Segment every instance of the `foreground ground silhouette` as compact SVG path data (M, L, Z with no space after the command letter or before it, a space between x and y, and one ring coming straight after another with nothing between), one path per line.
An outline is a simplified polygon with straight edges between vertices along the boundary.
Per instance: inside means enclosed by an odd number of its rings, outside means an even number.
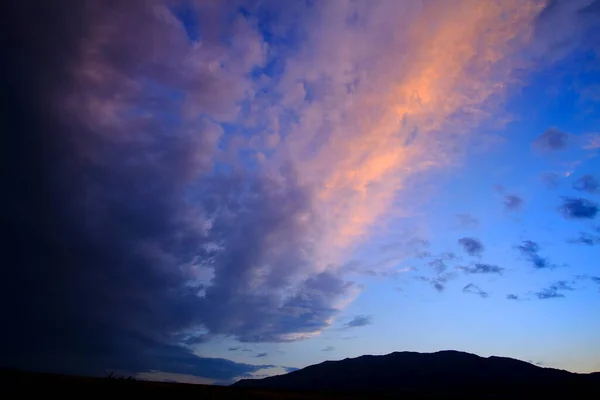
M328 361L283 375L261 379L240 381L228 387L218 386L136 381L115 379L78 377L11 371L2 371L0 376L4 390L15 389L21 394L31 391L43 391L47 393L65 394L70 393L83 395L128 393L132 395L164 395L173 398L218 399L369 399L389 398L410 399L469 399L492 398L511 399L554 398L600 398L600 373L586 374L577 374L566 371L540 367L514 359L498 357L483 358L472 354L452 351L433 353L398 352L382 356L366 356L338 361Z

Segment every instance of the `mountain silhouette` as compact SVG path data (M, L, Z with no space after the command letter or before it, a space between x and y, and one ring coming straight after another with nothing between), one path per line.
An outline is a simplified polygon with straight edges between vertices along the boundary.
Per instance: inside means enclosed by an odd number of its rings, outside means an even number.
M233 384L235 387L290 390L297 391L374 392L448 393L452 392L469 393L524 391L554 394L559 390L567 392L589 390L597 391L600 387L600 373L586 374L577 374L562 370L541 367L515 359L493 356L485 358L473 354L456 351L441 351L433 353L399 352L378 356L368 355L336 361L327 361L285 374L261 379L243 379Z

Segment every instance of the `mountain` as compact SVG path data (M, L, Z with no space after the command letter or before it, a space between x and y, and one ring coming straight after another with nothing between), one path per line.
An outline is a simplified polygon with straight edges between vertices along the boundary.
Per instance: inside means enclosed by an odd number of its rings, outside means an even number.
M336 361L328 361L314 365L286 374L260 379L243 379L233 384L235 387L336 392L374 392L447 393L451 392L468 393L534 392L539 395L543 393L555 394L559 391L569 393L600 389L600 374L577 374L562 370L541 367L515 359L493 356L486 358L468 353L456 351L442 351L434 353L396 352L387 355L377 356L368 355Z

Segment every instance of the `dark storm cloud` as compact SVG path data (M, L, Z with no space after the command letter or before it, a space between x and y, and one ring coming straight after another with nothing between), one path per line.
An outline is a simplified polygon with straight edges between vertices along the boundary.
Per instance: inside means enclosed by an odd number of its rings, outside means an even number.
M464 251L471 256L480 256L484 249L482 242L478 239L465 237L458 240L458 244L463 247Z
M345 324L345 326L349 328L360 327L364 326L369 325L372 323L372 316L359 315L355 316L352 320Z
M512 194L508 194L504 196L504 206L507 211L517 211L521 209L523 207L524 201L522 198L516 195Z
M552 151L563 150L568 146L569 134L554 127L551 127L538 137L534 140L532 146L536 149L544 151Z
M543 257L539 254L540 250L539 244L533 241L529 240L524 240L523 242L515 247L527 261L528 261L537 269L553 268L555 265L550 262L547 257Z
M558 281L548 287L543 289L540 291L535 293L535 296L540 299L562 298L566 296L561 292L575 290L565 281Z
M584 175L578 179L573 183L573 187L575 190L582 191L592 194L599 193L600 191L600 183L594 176L590 175Z
M509 294L505 297L509 300L519 300L519 296L518 296L514 294Z
M264 367L198 357L183 344L206 341L210 335L227 334L245 341L294 340L294 334L319 330L338 311L330 305L354 286L329 272L300 277L309 260L310 244L306 238L312 225L309 189L298 186L293 169L285 166L276 176L230 174L208 177L222 128L214 122L229 120L251 87L245 77L261 59L261 47L242 18L234 24L218 24L218 32L204 31L202 52L191 46L185 30L159 2L75 1L34 2L25 0L1 6L0 11L8 23L2 26L1 94L6 108L0 125L3 135L0 173L3 192L1 208L5 238L1 303L4 328L0 334L0 362L2 366L104 375L109 368L137 372L154 370L194 375L226 381ZM231 21L235 15L216 6L203 13L209 20ZM283 289L298 281L296 292L282 298ZM210 282L197 278L207 272L214 275ZM177 124L168 115L186 115ZM262 265L275 266L267 271L258 269ZM234 37L222 43L223 35ZM306 223L296 216L307 215ZM223 245L228 251L214 250Z
M486 292L482 290L476 285L472 283L470 283L463 288L463 292L466 293L475 294L483 298L485 298L489 296L490 295Z
M489 264L477 263L471 266L464 266L459 268L468 274L501 274L505 270L497 265Z
M563 197L563 204L559 208L559 209L565 219L591 219L595 218L598 213L599 208L598 204L592 201L582 198Z

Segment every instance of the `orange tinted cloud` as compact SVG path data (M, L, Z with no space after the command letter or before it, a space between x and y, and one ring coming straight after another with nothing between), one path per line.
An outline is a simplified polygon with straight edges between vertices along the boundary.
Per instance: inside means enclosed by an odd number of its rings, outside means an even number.
M407 179L417 173L453 163L457 144L498 108L512 71L521 66L514 55L530 39L532 23L544 2L509 0L489 1L463 0L432 2L418 9L413 2L375 2L359 28L348 26L346 18L353 10L351 2L340 8L338 2L322 11L328 25L314 30L315 49L297 58L288 69L287 82L295 88L301 82L315 93L315 99L308 105L302 99L294 105L300 121L287 134L280 150L295 161L304 181L317 186L316 206L325 222L319 270L339 261L338 255L348 253L356 243L367 236L370 228L389 211L393 200L408 201L404 188Z

